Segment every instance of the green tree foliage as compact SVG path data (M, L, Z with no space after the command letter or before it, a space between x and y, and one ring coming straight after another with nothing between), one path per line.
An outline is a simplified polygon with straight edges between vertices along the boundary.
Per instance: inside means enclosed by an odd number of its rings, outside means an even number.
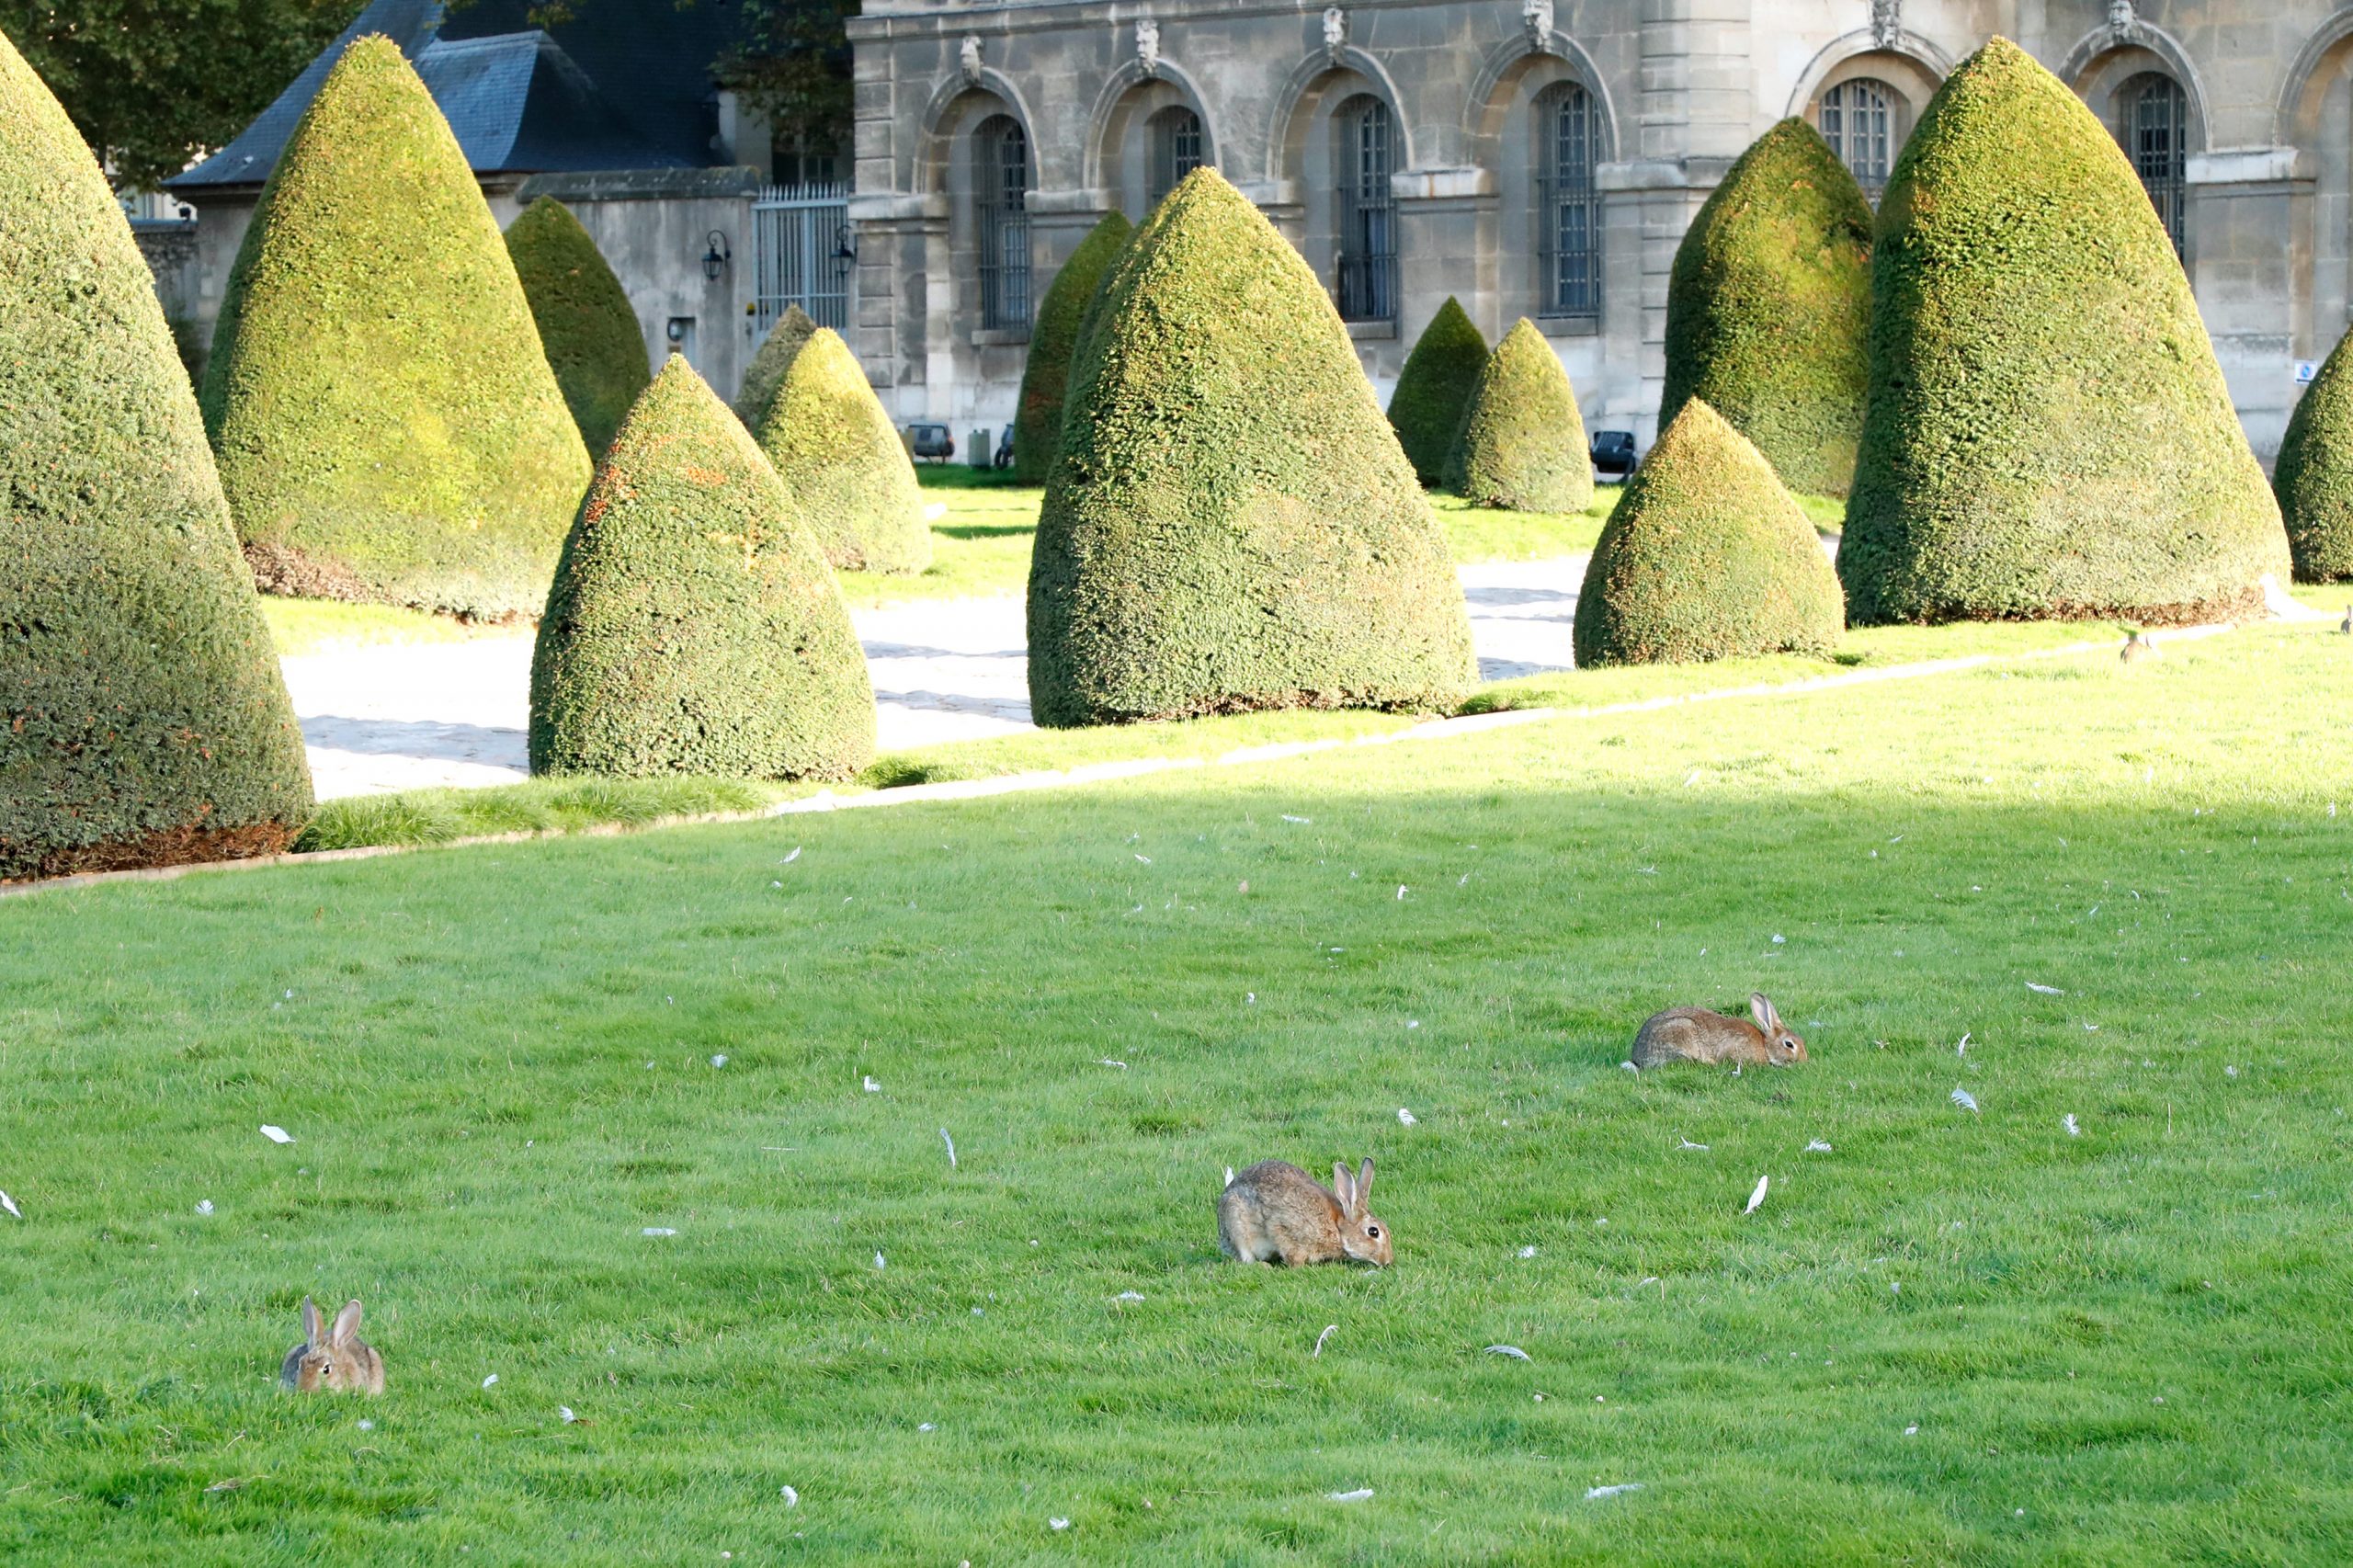
M506 245L533 316L547 359L590 453L603 453L630 407L651 381L644 342L637 317L620 283L590 236L566 207L551 197L536 199L506 230Z
M908 453L859 364L836 332L819 327L791 362L757 437L835 567L893 574L921 574L931 562L932 544L925 504Z
M1062 450L1051 473L1033 557L1029 593L1029 680L1034 715L1044 725L1072 725L1284 707L1446 708L1459 699L1474 677L1467 619L1444 537L1364 378L1346 330L1311 270L1258 211L1212 169L1191 173L1149 218L1115 266L1071 381Z
M1581 511L1593 498L1591 454L1575 396L1565 370L1549 342L1529 320L1522 318L1498 345L1483 368L1448 458L1446 486L1477 505L1536 512Z
M1635 474L1597 543L1576 606L1573 642L1578 667L1632 663L1688 663L1784 652L1828 654L1845 629L1841 586L1813 528L1758 449L1701 398L1688 398Z
M0 35L0 879L249 855L279 850L311 813L312 794L301 739L233 531L219 481L146 267L98 168L68 116L5 37Z
M2353 361L2346 354L2350 334L2340 339L2292 413L2275 466L2275 492L2285 520L2297 580L2310 583L2353 581Z
M244 129L359 11L362 0L0 0L0 29L18 42L27 59L64 105L82 138L99 154L119 186L152 188L184 168L199 153L223 145Z
M1434 486L1443 481L1447 460L1490 354L1485 339L1453 296L1449 296L1410 351L1390 399L1388 417L1401 445L1422 483Z
M1082 324L1106 274L1134 230L1123 213L1116 210L1105 215L1078 245L1057 274L1040 304L1031 335L1020 388L1015 428L1014 473L1021 483L1042 484L1059 445L1068 379Z
M600 465L565 545L539 633L533 666L529 747L533 772L630 776L674 773L773 778L847 778L873 757L877 721L868 671L841 595L813 534L751 436L682 358L674 356L633 407Z
M2262 575L2290 570L2279 511L2243 434L2190 291L2165 233L2115 140L2071 91L2015 45L1997 37L1945 81L1902 153L1881 203L1876 240L1867 418L1838 565L1856 622L2113 617L2151 624L2208 619L2256 608Z
M271 591L392 602L484 618L536 611L592 465L555 380L504 242L441 112L392 42L376 36L356 40L328 75L265 187L228 284L201 397L232 508L258 580Z
M852 53L846 31L847 19L858 14L860 0L742 0L742 32L736 48L716 64L718 74L766 117L778 133L818 153L835 153L850 146L852 121ZM574 0L591 6L597 0Z
M1669 286L1661 428L1669 426L1688 397L1702 397L1759 449L1791 489L1843 497L1851 486L1869 376L1871 210L1855 178L1809 123L1794 117L1772 128L1741 156L1700 210L1677 249Z
M789 304L759 346L743 377L734 406L746 429L757 432L771 411L787 372L817 327L797 302Z

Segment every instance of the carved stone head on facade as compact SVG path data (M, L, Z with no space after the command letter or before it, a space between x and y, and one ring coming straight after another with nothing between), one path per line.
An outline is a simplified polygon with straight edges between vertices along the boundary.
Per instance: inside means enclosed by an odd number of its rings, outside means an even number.
M1138 19L1134 25L1136 56L1140 71L1147 77L1157 75L1160 61L1159 29L1155 20L1146 17Z
M1870 31L1875 46L1883 49L1892 49L1898 45L1902 34L1901 0L1870 0Z
M1335 6L1324 9L1322 19L1323 37L1328 59L1336 65L1347 36L1347 22L1346 13L1341 7Z
M977 36L967 35L962 40L960 51L960 66L962 78L969 85L977 85L981 79L982 68L982 44Z
M1548 51L1550 37L1553 27L1554 9L1552 0L1522 0L1521 16L1529 49L1532 53Z

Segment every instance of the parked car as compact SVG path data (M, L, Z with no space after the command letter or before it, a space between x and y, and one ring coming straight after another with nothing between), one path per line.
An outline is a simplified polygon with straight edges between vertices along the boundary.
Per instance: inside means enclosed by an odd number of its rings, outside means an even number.
M1004 429L995 449L993 460L993 468L1001 471L1008 469L1014 464L1014 428L1009 423Z
M949 426L942 424L912 424L905 427L904 437L911 456L917 460L948 461L955 456L956 447Z
M1636 466L1636 447L1633 432L1621 430L1601 430L1593 434L1589 448L1592 463L1597 473L1624 479L1631 474Z

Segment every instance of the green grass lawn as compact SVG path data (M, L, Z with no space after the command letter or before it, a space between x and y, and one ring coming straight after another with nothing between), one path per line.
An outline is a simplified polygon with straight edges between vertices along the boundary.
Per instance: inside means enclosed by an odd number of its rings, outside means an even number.
M1598 718L1052 794L38 892L0 902L0 1181L24 1212L0 1226L0 1556L72 1562L2328 1562L2353 1538L2346 1172L2353 1146L2353 770L2343 746L2353 661L2326 631L2275 627L2188 645L2128 672L2104 653L1828 692ZM1216 1257L1211 1207L1224 1166L1372 1154L1399 1260L1390 1271L1244 1269ZM1761 984L1811 1044L1797 1072L1622 1071L1634 1024L1669 1002L1733 1004ZM303 1293L364 1296L392 1389L376 1402L279 1397L270 1387Z

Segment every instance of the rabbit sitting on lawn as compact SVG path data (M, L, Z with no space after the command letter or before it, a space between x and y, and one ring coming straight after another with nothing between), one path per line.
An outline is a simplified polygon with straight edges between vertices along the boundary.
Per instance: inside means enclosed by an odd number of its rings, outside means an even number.
M1353 1179L1343 1163L1336 1163L1334 1188L1327 1190L1299 1167L1272 1159L1254 1165L1231 1180L1217 1204L1220 1246L1225 1256L1249 1263L1279 1262L1289 1267L1350 1260L1384 1267L1392 1261L1392 1241L1387 1226L1369 1212L1366 1204L1373 1176L1373 1162L1367 1157Z
M1678 1061L1714 1065L1732 1063L1785 1066L1805 1062L1808 1059L1804 1042L1783 1025L1772 1003L1761 993L1751 994L1752 1023L1698 1007L1678 1007L1657 1013L1644 1022L1634 1040L1631 1060L1635 1067L1645 1069Z
M357 1336L363 1309L358 1299L351 1300L338 1312L331 1326L323 1329L321 1314L313 1299L304 1298L301 1318L305 1339L288 1352L281 1366L281 1387L295 1392L356 1392L380 1395L386 1385L382 1356Z

